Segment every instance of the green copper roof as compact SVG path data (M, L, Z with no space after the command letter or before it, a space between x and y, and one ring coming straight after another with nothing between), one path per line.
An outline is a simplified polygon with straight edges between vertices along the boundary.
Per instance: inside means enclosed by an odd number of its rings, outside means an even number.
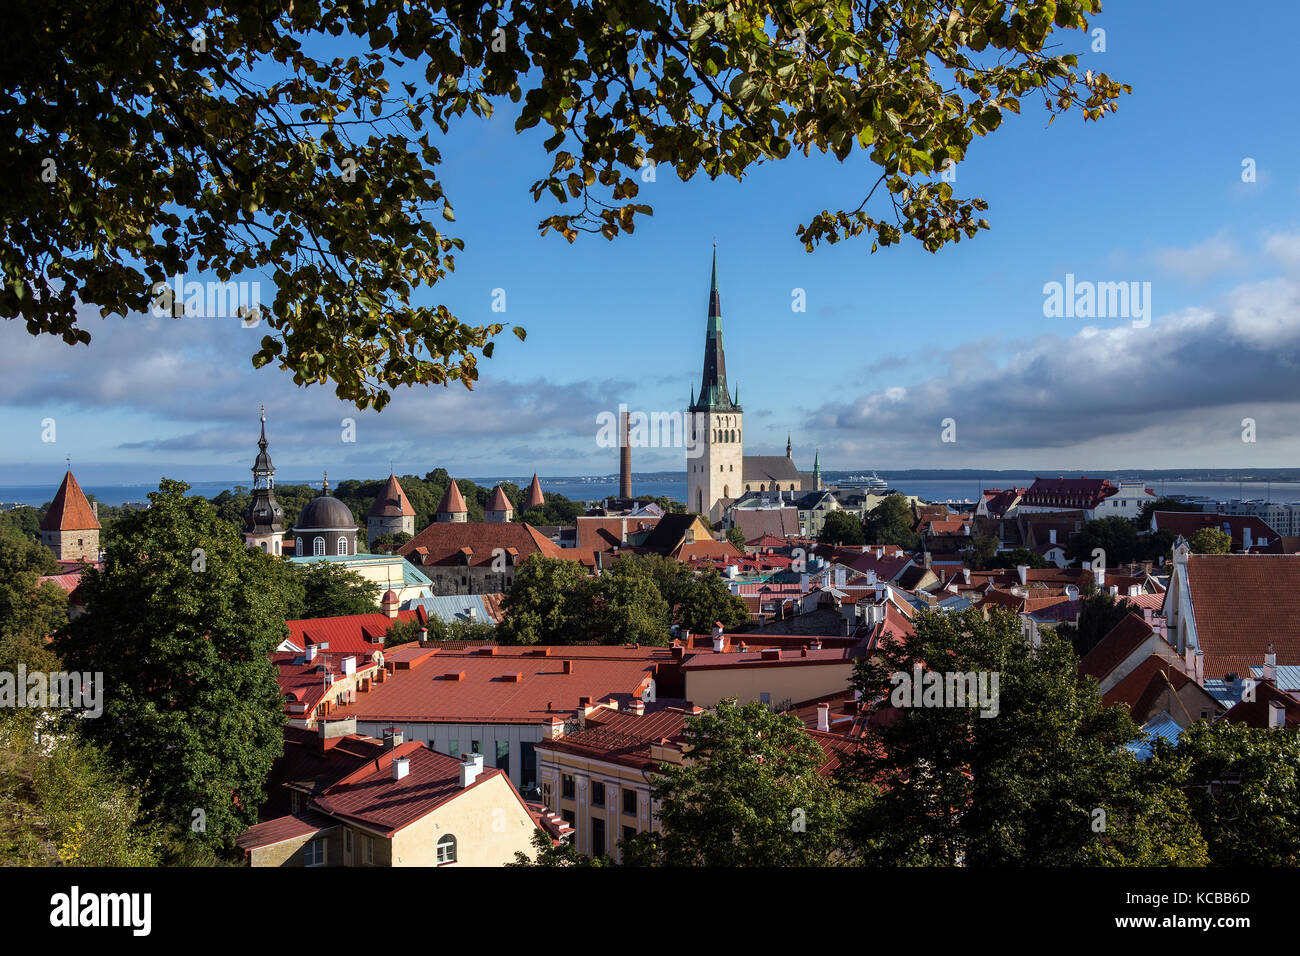
M713 254L712 270L702 383L698 398L690 407L697 411L739 411L741 406L729 393L727 387L721 316L720 295L718 288L716 254L716 245Z

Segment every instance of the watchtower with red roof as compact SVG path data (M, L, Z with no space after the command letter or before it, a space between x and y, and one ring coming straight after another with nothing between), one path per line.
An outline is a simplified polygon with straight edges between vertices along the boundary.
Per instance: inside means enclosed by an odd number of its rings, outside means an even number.
M79 560L93 563L98 560L100 526L94 508L69 469L39 527L42 543L51 549L58 560Z

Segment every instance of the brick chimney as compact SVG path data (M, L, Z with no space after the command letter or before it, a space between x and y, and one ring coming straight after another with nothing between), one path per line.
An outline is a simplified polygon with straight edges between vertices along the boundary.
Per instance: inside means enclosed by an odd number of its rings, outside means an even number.
M624 410L621 414L620 441L620 497L627 500L632 498L631 462L629 413Z

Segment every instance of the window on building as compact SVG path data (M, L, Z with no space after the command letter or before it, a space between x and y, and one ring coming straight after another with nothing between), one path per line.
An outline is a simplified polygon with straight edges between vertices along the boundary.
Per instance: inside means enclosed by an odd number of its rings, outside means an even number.
M531 742L521 742L521 771L520 778L524 788L536 786L537 768L535 745Z
M576 816L574 810L561 810L561 818L571 827L576 827Z
M510 755L510 745L508 741L497 741L495 745L495 766L499 769L509 771Z
M629 788L624 788L622 792L623 806L623 814L634 815L637 813L637 794L636 790Z
M456 862L456 840L454 836L450 834L446 834L439 839L437 843L436 850L437 855L436 860L439 865Z
M310 867L324 866L326 863L326 841L322 838L318 838L307 843L304 848L304 856L305 866Z
M625 841L632 839L636 835L637 831L635 827L629 826L624 826L622 829L623 835L622 839Z
M568 774L561 775L562 791L562 798L567 799L574 799L575 795L575 781L573 776Z
M350 829L344 829L344 845L345 853L349 855L353 854L353 831Z
M448 755L454 757L459 757L460 753L460 749L459 740L450 740L448 746Z
M321 536L317 536L313 541L313 556L324 556L326 552L325 547L325 539Z
M375 841L373 837L363 835L361 839L362 857L362 862L366 865L373 865L374 861L374 847Z
M345 536L339 536L337 543L337 555L347 555L348 553L347 540Z
M269 543L265 541L261 542L261 547L264 553L269 553Z
M476 754L480 754L480 741L476 740L471 740L471 753Z
M597 817L592 819L592 833L591 856L601 856L605 855L606 821L602 818Z
M590 802L593 807L605 807L605 785L599 781L593 781L591 785L591 795Z

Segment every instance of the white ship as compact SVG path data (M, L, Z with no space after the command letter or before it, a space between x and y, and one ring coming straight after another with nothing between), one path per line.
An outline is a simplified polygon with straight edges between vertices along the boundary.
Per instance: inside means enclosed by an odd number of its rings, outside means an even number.
M871 475L851 475L848 480L849 483L862 485L866 489L872 491L880 491L887 490L889 486L887 481L881 478L873 471Z

